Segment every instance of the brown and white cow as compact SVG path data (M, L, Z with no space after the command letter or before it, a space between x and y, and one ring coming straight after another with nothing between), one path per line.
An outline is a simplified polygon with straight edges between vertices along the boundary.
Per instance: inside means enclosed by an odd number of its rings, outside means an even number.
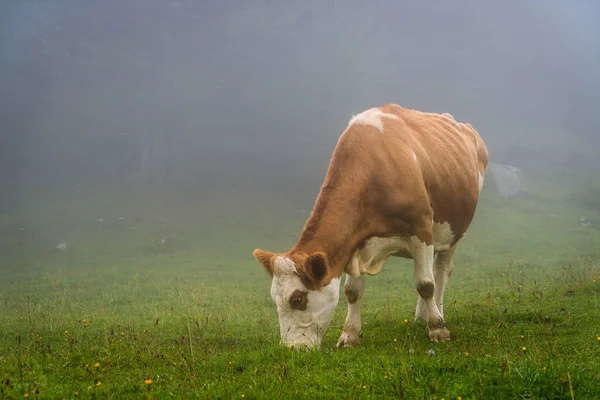
M339 139L331 159L326 176L312 211L295 246L285 254L277 254L259 249L252 253L272 278L271 295L277 307L282 343L288 346L318 348L339 300L339 286L342 273L346 273L344 288L348 309L343 331L337 345L348 347L358 344L361 333L360 301L364 290L363 274L377 275L391 255L414 260L414 282L418 295L415 319L423 318L427 323L430 341L450 340L443 315L443 295L447 281L453 270L453 260L457 245L467 230L474 216L488 161L488 151L482 139L471 125L458 122L449 114L428 113L404 108L393 103L367 110L353 117Z

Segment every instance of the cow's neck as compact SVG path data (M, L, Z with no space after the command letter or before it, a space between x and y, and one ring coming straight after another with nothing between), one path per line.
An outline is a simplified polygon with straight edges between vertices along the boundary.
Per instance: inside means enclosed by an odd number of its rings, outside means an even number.
M291 252L302 252L308 254L316 252L322 252L326 254L331 276L340 277L346 264L350 259L355 249L362 239L364 228L361 223L362 217L357 211L363 208L356 202L360 201L360 196L355 196L351 198L344 194L349 192L341 189L343 187L323 186L310 216L306 223L297 243Z

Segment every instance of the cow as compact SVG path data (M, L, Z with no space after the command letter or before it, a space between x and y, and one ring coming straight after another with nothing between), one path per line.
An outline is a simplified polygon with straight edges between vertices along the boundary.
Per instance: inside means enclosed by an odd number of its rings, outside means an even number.
M311 212L294 246L285 253L275 253L258 248L253 251L253 256L272 279L270 293L278 314L281 344L294 348L318 349L339 301L341 275L345 273L344 291L347 304L347 315L337 347L357 346L362 335L360 305L365 286L364 275L377 275L390 257L412 258L414 267L413 280L418 294L414 320L425 320L432 342L451 340L443 314L443 297L446 284L454 269L454 257L458 244L473 220L481 191L488 162L488 150L480 135L470 124L458 122L448 113L440 114L405 108L392 103L369 109L351 118L348 125L338 139L323 182Z

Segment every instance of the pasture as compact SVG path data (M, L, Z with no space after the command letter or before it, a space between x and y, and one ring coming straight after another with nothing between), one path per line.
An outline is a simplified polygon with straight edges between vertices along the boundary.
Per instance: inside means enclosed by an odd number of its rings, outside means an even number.
M195 201L192 195L181 201L164 189L161 195L127 187L88 189L24 203L18 211L0 215L0 328L0 398L240 398L382 398L467 399L500 398L593 399L600 397L600 225L582 227L578 221L583 214L597 221L600 216L594 200L592 179L578 173L550 179L541 168L528 183L528 192L502 200L488 177L473 226L456 254L456 268L447 288L444 310L453 337L451 342L429 343L426 326L412 321L417 294L412 285L412 265L409 260L391 259L379 276L367 278L362 308L363 336L359 347L340 350L335 348L347 312L343 292L320 352L299 352L280 347L277 314L269 294L270 280L251 255L256 246L285 251L299 233L316 194L316 187L297 196L280 197L248 191L211 193ZM64 251L54 247L63 239L68 245Z

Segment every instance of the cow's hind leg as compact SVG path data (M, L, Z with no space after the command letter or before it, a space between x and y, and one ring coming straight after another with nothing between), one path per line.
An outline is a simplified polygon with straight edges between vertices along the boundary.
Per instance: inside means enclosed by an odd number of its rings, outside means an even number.
M439 253L436 258L434 266L435 284L434 300L442 316L444 316L443 305L443 298L446 285L450 276L451 276L454 269L454 256L456 249L456 244L447 251Z
M360 301L364 292L364 279L362 275L356 278L346 274L346 277L344 288L345 295L348 305L348 310L347 315L342 333L337 344L337 347L351 347L356 345L360 342L361 330Z
M416 236L412 238L412 248L414 263L414 281L421 303L421 313L426 314L425 318L429 331L429 336L431 341L450 340L450 335L445 326L445 322L442 315L439 310L434 298L436 286L433 267L434 261L434 249L433 244L428 245ZM419 304L416 311L419 312Z

